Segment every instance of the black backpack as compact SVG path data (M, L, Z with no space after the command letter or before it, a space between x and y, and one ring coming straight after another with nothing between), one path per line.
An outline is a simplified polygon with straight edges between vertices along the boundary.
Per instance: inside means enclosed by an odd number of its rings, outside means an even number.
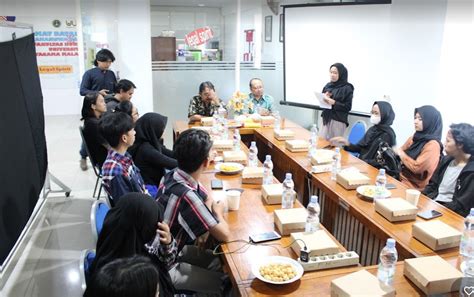
M400 181L400 174L402 170L402 164L400 158L388 144L387 142L383 141L379 143L375 158L376 162L376 167L380 169L382 168L385 169L386 173Z

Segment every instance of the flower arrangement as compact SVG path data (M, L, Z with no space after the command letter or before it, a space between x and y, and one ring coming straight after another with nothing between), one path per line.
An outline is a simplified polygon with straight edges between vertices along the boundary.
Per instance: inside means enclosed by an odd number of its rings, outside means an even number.
M238 115L247 114L253 109L253 103L249 100L248 99L248 95L239 91L236 91L233 95L231 99L229 101L227 105L228 109L234 113L234 115Z

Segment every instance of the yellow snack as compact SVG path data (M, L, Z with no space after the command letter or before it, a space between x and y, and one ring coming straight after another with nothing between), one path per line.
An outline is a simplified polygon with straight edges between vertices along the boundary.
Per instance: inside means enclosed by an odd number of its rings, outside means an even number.
M266 265L259 267L259 271L263 278L268 279L266 280L277 282L281 282L289 280L295 277L296 275L296 271L294 267L290 264L287 264L274 263Z
M234 165L227 165L223 164L220 166L220 170L226 172L231 172L236 171L240 168Z

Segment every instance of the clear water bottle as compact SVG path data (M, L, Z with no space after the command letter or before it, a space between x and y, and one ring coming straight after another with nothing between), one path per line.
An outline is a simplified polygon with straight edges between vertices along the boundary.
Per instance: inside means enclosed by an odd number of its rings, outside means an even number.
M218 113L214 113L213 116L213 117L212 134L218 136L219 134L219 132L220 122Z
M275 119L274 126L274 130L278 130L277 131L281 129L281 120L280 113L277 111L273 111L273 115Z
M228 126L228 122L227 118L223 118L222 121L222 133L221 138L225 140L227 140L229 136L228 130L229 130Z
M240 133L238 129L235 129L233 135L233 147L234 151L239 151L240 149L241 143L241 138Z
M382 250L380 254L377 277L380 281L385 284L391 286L393 282L395 271L395 266L398 259L398 254L395 245L396 243L394 239L390 238L387 241L386 246Z
M469 215L465 218L464 225L464 230L462 234L460 245L460 254L463 258L464 266L464 272L465 276L474 277L474 208L471 208Z
M266 155L266 158L264 163L263 164L264 173L263 178L263 184L272 184L273 182L273 163L271 159L271 155Z
M248 166L251 167L257 167L258 165L258 151L255 140L254 142L253 140L249 149L248 162Z
M220 119L221 124L223 124L223 121L226 117L226 110L223 105L222 102L219 106L218 111L219 121Z
M314 232L318 230L319 229L320 219L319 217L320 213L320 206L318 202L318 196L313 195L312 197L311 195L310 201L307 207L308 215L306 220L305 231L306 232Z
M295 199L294 184L291 173L286 173L285 179L283 182L282 204L283 209L293 208L293 204Z
M333 160L331 174L331 180L336 180L337 173L340 171L341 165L341 157L340 148L336 146L335 151L333 156Z
M310 159L315 152L316 152L318 143L318 129L316 125L317 124L313 124L310 133L311 131L310 142L310 146L308 152L308 156Z
M375 187L376 185L374 196L374 203L376 199L381 199L385 198L386 185L387 179L385 172L385 169L380 169L375 181Z

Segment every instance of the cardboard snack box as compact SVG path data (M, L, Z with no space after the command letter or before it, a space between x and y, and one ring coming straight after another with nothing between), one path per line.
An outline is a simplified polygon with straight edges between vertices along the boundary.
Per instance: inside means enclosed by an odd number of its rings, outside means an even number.
M370 273L366 270L361 270L356 272L355 272L333 280L331 282L331 296L345 297L352 296L384 296L388 297L395 296L395 290L393 287L385 285L379 281L377 277Z
M286 140L285 143L285 147L291 152L307 152L309 148L309 142L305 140L301 140L297 139L299 140Z
M336 179L337 183L344 187L346 189L350 190L355 189L360 186L369 184L371 181L369 177L357 171L353 170L349 170L345 171L344 170L337 174Z
M213 149L218 150L216 151L232 150L233 148L233 140L229 139L219 139L213 141Z
M260 184L260 186L263 182L263 178L264 168L262 167L245 167L242 172L242 183L245 184Z
M300 208L282 209L278 209L274 211L274 223L277 229L281 235L288 235L295 232L302 232L305 230L305 226L307 215L307 210L301 206Z
M311 232L306 233L306 232L291 233L291 241L293 241L292 248L299 257L301 251L305 246L301 240L303 240L305 244L310 257L336 254L340 252L338 245L334 241L327 233L325 230L320 230L310 233Z
M283 191L283 185L279 183L277 184L262 185L262 196L268 205L269 204L281 204L282 195Z
M445 294L450 292L459 290L463 274L441 257L436 255L437 256L423 257L419 258L405 259L404 264L404 275L409 279L421 290L427 295L440 294Z
M247 155L242 151L224 151L223 154L224 162L236 162L244 164L246 164L247 159Z
M312 154L311 159L312 166L313 165L332 164L333 161L334 151L325 149L318 149Z
M261 116L261 124L264 126L270 126L274 125L275 119L273 116Z
M204 126L213 126L213 117L205 117L201 118L201 125Z
M389 198L385 199L375 199L375 210L391 222L403 221L412 220L416 220L417 212L418 212L418 208L406 200L401 198Z
M413 224L412 231L412 236L433 250L436 251L459 246L462 233L456 229L439 220L432 220L434 221L420 222Z
M278 130L274 130L274 137L278 140L285 140L294 139L295 135L295 132L291 130L287 129L282 129Z

